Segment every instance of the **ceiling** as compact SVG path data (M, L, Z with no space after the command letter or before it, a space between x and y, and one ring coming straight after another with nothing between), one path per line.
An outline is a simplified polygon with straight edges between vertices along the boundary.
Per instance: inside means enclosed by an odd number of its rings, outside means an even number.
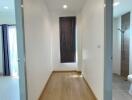
M80 11L84 5L87 0L45 0L47 4L49 9L51 12L60 13L76 13L76 15L79 11L80 13ZM64 4L68 5L68 8L67 9L63 9L62 7Z
M114 11L113 14L114 12L114 17L117 17L122 15L130 11L132 11L132 0L116 0L116 2L119 1L119 5L118 6L114 6Z
M66 14L68 15L69 13L72 14L70 13L74 14L78 14L84 6L84 5L87 0L53 0L55 1L51 0L45 0L48 7L51 12L58 13L62 13L66 15ZM119 4L120 5L114 6L114 12L113 10L114 17L117 17L122 15L130 11L131 10L132 12L132 0L114 0L115 2L119 2ZM68 6L68 9L64 9L61 7L65 4L69 5Z
M13 12L15 11L14 6L14 0L0 0L0 13Z
M84 5L87 0L54 0L54 2L53 4L53 0L45 0L49 9L51 12L60 13L66 13L64 14L72 13L76 14L80 12ZM131 9L132 12L132 0L115 0L115 2L119 1L121 3L117 6L114 6L114 17L117 17L126 13L127 11L128 13ZM14 6L14 0L0 0L0 15L3 14L9 13L13 13L15 11ZM68 9L64 9L61 7L65 4L69 5L68 6ZM4 8L7 7L8 7L8 9Z
M15 24L15 14L14 1L16 0L0 0L0 24Z

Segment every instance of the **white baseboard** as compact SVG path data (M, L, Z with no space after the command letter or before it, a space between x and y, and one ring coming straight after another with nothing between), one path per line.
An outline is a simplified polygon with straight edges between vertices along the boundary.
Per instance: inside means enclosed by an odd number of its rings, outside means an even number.
M80 71L76 68L54 68L53 72L54 71Z
M57 71L79 71L78 67L54 67L54 69L52 70Z
M59 63L58 65L53 67L53 70L56 71L74 71L72 70L77 71L79 70L77 63Z

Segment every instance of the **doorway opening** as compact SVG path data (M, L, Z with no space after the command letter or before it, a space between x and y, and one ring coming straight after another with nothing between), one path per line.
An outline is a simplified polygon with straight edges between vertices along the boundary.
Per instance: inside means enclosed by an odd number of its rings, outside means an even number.
M112 72L113 80L113 86L112 90L113 94L113 100L131 100L132 98L132 96L130 92L131 91L130 88L131 83L131 79L128 79L128 76L132 74L131 63L131 45L132 37L131 39L132 29L132 24L131 26L132 18L132 8L130 4L132 3L132 1L128 0L114 0L113 11L113 62L112 66L113 74Z
M1 95L0 96L2 99L7 100L15 98L15 100L19 100L20 95L19 88L19 79L18 64L17 47L17 41L16 26L12 24L12 25L3 24L0 26L0 30L1 46L1 55L2 53L1 58L2 62L1 66L2 70L1 69L2 76L0 78L1 83L1 87L7 87L9 88L6 90L3 88L0 91ZM14 97L10 96L13 95ZM5 92L3 91L6 91L6 94ZM10 91L8 93L7 91ZM12 91L14 92L11 92Z
M3 75L6 76L12 76L14 78L19 78L18 67L18 61L17 46L17 40L16 27L17 26L13 25L2 24L0 27L1 39L2 57L3 65L2 63L3 71Z

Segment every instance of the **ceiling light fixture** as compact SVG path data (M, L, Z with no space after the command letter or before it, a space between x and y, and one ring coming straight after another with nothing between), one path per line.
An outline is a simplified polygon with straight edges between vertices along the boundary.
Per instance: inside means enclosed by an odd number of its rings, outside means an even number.
M9 9L9 7L7 6L2 7L5 9Z
M68 5L64 4L66 5L63 5L63 8L66 9L68 8Z
M120 3L121 2L116 2L112 5L114 6L118 6Z

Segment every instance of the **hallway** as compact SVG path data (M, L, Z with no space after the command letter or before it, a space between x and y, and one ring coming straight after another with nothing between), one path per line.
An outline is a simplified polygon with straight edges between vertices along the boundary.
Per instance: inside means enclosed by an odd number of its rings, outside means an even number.
M111 92L107 90L104 92L105 88L104 86L105 82L109 82L108 86L110 87L110 83L106 75L104 78L104 68L106 68L104 64L104 51L106 47L103 43L106 43L104 35L106 35L106 32L104 32L104 21L105 17L104 6L104 0L89 0L91 1L83 0L69 0L71 1L63 0L23 0L22 7L24 16L24 30L25 54L25 58L22 62L24 61L26 72L27 94L28 100L95 100L95 98L82 77L76 73L51 73L57 71L81 71L89 86L95 95L98 100L104 100L105 93L111 96ZM61 18L65 17L72 17L76 18L76 29L72 29L72 28L75 23L68 21L64 28L66 32L61 32L62 27L60 24ZM66 51L66 56L64 56L67 60L67 56L72 57L72 63L70 58L68 58L68 61L63 61L61 58L63 57L62 50ZM67 31L67 27L69 26L69 22L73 24L69 31ZM71 39L71 31L77 33L72 35L75 39ZM44 88L46 88L40 99L39 98ZM48 85L46 85L48 78L49 80ZM63 48L60 48L63 42ZM48 77L52 74L51 78ZM68 40L66 41L61 41L62 40Z
M81 74L76 72L53 72L49 81L43 93L40 98L40 100L96 100L90 89L87 84L84 80Z

